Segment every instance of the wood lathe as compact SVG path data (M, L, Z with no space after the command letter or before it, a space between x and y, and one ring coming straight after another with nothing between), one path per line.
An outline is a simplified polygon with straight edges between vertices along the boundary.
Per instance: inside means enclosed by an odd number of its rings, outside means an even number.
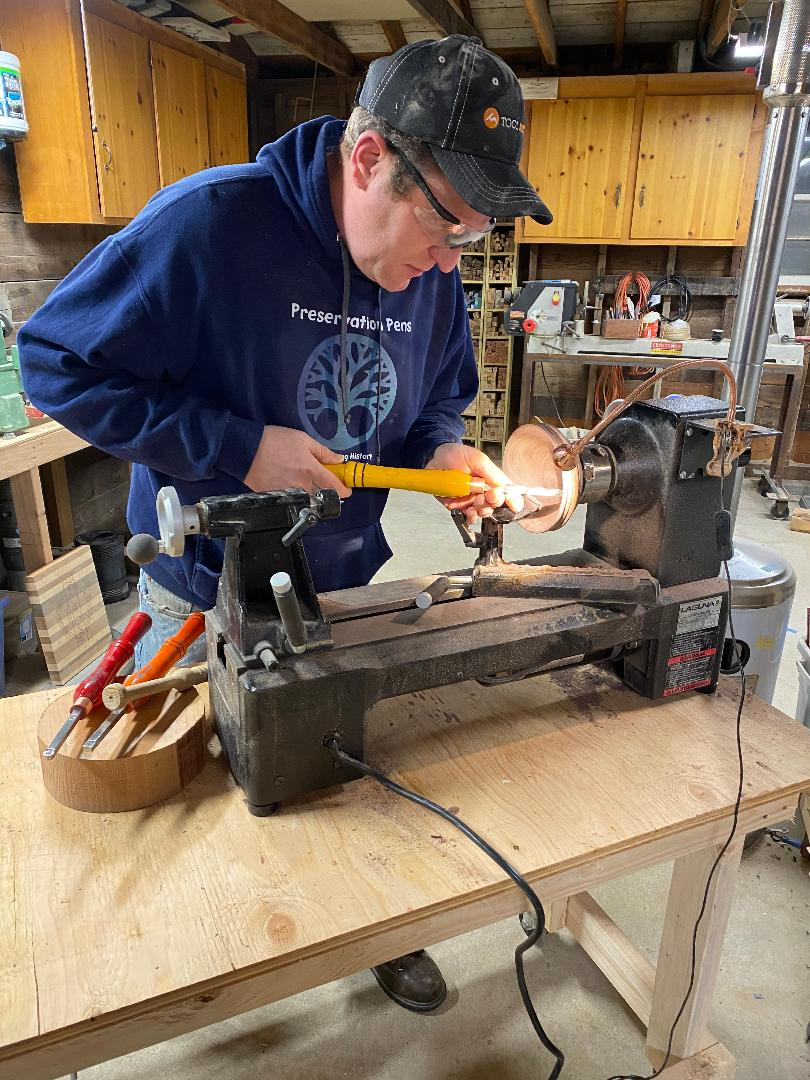
M211 701L217 729L231 768L254 815L272 814L280 802L357 778L357 772L334 761L324 742L337 738L351 755L363 760L365 716L379 700L473 678L486 685L530 676L555 667L609 660L628 687L651 699L716 688L725 634L727 590L719 575L724 540L717 516L743 452L743 439L729 439L718 469L718 430L747 429L734 407L715 399L693 396L633 403L574 456L558 431L540 424L517 430L507 447L503 469L519 484L554 492L554 497L529 501L521 516L501 507L474 532L456 515L465 545L478 553L471 571L444 575L426 595L389 603L391 585L366 587L363 608L340 604L340 593L332 594L327 607L314 589L301 537L311 527L341 514L336 492L292 490L205 498L193 507L181 507L173 488L158 494L159 539L142 535L130 541L129 555L144 565L158 554L181 555L187 534L225 539L224 562L216 606L205 615ZM532 532L560 528L580 502L588 503L583 547L549 557L507 564L502 557L503 528L515 521Z

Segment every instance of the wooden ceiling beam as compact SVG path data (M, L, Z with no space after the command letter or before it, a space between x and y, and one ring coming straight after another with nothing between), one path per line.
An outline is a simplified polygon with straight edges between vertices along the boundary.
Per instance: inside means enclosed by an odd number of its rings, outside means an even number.
M529 16L543 56L548 64L554 68L557 64L557 49L555 35L547 0L524 0L524 4Z
M626 23L628 0L618 0L617 5L616 22L614 34L614 41L613 64L616 68L620 67L622 62L626 27Z
M400 21L395 20L393 21L381 21L380 23L389 45L392 52L396 51L400 48L407 44L406 38Z
M701 8L699 18L697 37L701 38L708 25L715 4L715 0L701 0Z
M357 65L353 56L343 43L331 37L292 11L277 0L218 0L221 6L234 15L256 26L260 31L281 41L295 51L306 56L339 75L350 75L356 73Z
M456 6L464 17L475 30L475 22L471 8L470 0L454 0Z
M444 36L455 34L461 34L469 36L479 36L473 25L447 0L407 0L411 7L420 15L427 20Z
M706 47L706 56L710 59L715 55L722 44L727 40L729 33L729 26L732 19L732 0L717 0L709 24Z

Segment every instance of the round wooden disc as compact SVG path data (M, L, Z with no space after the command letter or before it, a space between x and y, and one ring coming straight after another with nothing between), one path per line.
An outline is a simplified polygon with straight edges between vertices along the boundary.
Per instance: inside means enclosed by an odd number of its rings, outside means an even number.
M581 483L581 464L569 471L561 471L552 458L553 449L566 443L559 431L548 425L538 422L519 426L508 440L505 446L502 469L514 483L531 487L540 487L555 491L557 496L543 496L537 511L519 519L518 523L528 531L537 533L556 530L566 523L577 506Z
M78 723L54 757L46 760L41 754L66 719L72 704L73 689L47 705L40 719L37 732L44 786L53 798L72 809L101 813L138 809L163 800L181 791L199 771L204 763L209 730L206 718L205 701L195 689L158 695L142 704L138 701L131 712L124 714L92 753L82 750L83 744L110 712L103 706Z

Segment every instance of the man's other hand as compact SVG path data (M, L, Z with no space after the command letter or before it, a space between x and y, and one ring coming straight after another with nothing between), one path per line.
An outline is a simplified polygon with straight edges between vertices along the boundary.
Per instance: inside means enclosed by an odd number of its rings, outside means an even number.
M324 465L341 463L344 457L317 442L304 432L279 426L266 426L250 468L244 479L245 486L256 492L274 491L289 488L301 488L311 493L319 489L333 488L341 498L348 498L352 492Z
M477 517L489 517L495 508L504 505L519 513L523 508L523 498L514 488L507 476L481 451L461 443L446 443L437 447L425 468L432 469L454 469L464 472L491 485L491 490L479 495L473 495L463 498L444 498L440 500L449 510L462 509L469 524L473 524Z

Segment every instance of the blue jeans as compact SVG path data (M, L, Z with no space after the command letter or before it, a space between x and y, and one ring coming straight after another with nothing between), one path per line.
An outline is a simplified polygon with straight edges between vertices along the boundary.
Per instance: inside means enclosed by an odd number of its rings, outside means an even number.
M135 669L140 668L152 658L166 639L177 633L188 616L194 608L189 602L180 598L152 579L141 569L138 583L139 601L139 609L149 615L152 620L152 627L137 644L135 654ZM206 643L204 634L189 647L185 656L178 666L183 666L204 662L206 658Z

